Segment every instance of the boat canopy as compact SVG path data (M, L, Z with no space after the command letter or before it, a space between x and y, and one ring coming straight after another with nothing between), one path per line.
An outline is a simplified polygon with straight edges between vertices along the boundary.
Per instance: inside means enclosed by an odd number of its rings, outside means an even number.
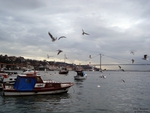
M25 76L27 77L21 76L17 76L17 78L14 85L14 89L20 91L29 91L33 90L34 87L36 82L36 78L35 77L31 77Z
M76 71L78 76L84 76L84 72L82 71Z

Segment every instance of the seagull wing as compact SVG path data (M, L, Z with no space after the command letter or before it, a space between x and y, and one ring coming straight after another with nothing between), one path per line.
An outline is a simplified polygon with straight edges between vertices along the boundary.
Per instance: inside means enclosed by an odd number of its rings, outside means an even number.
M48 33L54 43L54 41L58 38L54 38L50 32L48 32Z
M57 56L58 55L62 52L62 50L58 50Z
M120 69L121 69L121 66L118 65Z
M82 35L84 35L84 30L82 28Z
M144 58L147 59L147 55L144 55Z
M57 55L61 54L60 53L60 51L58 51Z
M132 51L129 53L134 55L134 52Z
M51 33L49 31L48 33L51 38L53 37Z
M122 79L122 80L125 84L125 80Z
M84 34L89 35L89 34L84 32Z
M60 36L58 40L62 38L67 38L65 36L61 36L61 38Z
M121 70L124 71L124 69Z

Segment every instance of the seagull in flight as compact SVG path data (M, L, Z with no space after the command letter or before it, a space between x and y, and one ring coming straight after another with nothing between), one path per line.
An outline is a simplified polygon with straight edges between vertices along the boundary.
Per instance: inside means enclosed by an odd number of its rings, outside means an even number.
M134 55L134 52L132 51L129 53Z
M124 71L124 69L120 69L123 71Z
M144 58L141 59L145 60L148 60L148 55L144 55Z
M68 59L66 55L67 54L64 54L64 58L67 59Z
M53 43L55 40L57 40L57 36L55 39L49 31L48 33L51 38Z
M119 65L118 66L121 70L121 66Z
M124 69L122 69L120 65L117 66L121 69L120 70L124 71Z
M125 84L125 80L122 79L122 80Z
M90 54L89 56L90 60L92 58Z
M82 35L85 35L83 34L88 35L90 35L88 33L84 32L83 28L82 31Z
M105 79L107 77L101 74L100 78L104 78ZM105 69L101 70L103 69L100 69L100 72L103 73L103 71L107 70Z
M100 69L100 71L101 73L107 69L102 69L104 70Z
M57 39L60 40L62 38L67 38L64 36L62 36Z
M97 87L100 87L100 85L97 85Z
M106 76L102 75L99 77L102 78L106 79Z
M57 55L58 55L62 52L64 51L61 50L56 50L58 51Z
M133 62L131 63L134 63L134 59L130 60Z
M53 57L54 56L49 56L47 53L47 58Z

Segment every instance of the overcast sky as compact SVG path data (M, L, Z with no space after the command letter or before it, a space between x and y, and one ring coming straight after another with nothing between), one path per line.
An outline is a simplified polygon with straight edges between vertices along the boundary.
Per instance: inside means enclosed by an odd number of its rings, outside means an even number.
M84 64L92 63L91 64L99 63L99 54L102 54L102 63L110 63L108 64L117 63L126 63L131 64L131 59L135 59L135 63L150 63L150 61L146 61L142 60L144 54L150 55L150 0L83 0L6 0L0 0L0 52L3 56L6 54L10 56L20 56L31 59L43 60L52 61L64 61L64 54L67 58L65 61L69 63ZM52 43L50 36L49 38L48 31L55 37L65 36L68 38L63 38ZM57 50L60 49L64 51L57 56ZM82 35L82 29L86 32L91 35ZM134 55L129 53L134 50ZM48 60L47 55L52 56ZM89 55L91 55L91 59L90 60Z

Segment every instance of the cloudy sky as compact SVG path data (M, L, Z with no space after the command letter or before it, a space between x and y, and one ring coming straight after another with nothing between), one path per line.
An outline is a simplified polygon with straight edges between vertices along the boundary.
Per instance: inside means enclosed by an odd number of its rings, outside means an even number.
M117 63L120 64L131 64L131 59L135 59L135 64L144 63L150 63L150 61L146 61L142 60L143 55L146 54L150 55L150 1L148 0L81 0L16 0L0 0L0 53L3 55L7 54L9 56L20 56L31 59L43 60L52 61L64 61L64 55L68 56L67 57L66 62L70 63L83 64L87 64L89 63L94 64L99 63L100 55L102 53L102 63L111 64ZM50 36L49 38L48 31L55 37L65 36L68 37L52 42ZM60 49L64 51L57 56L57 50ZM86 32L91 35L82 35L82 29ZM134 50L134 55L129 53ZM48 60L47 55L52 56ZM89 55L91 55L91 59L90 60Z

